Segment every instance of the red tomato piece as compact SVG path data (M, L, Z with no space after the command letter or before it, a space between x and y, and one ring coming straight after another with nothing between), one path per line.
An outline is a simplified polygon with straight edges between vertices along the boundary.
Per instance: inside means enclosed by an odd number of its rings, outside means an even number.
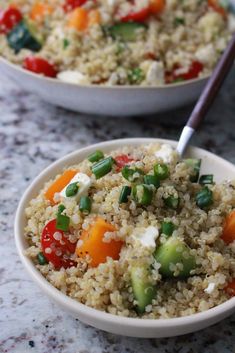
M121 18L121 21L124 22L143 22L147 19L150 14L150 8L148 7L146 8L144 8L137 12L131 12L127 15Z
M56 76L58 72L55 67L54 65L50 64L47 60L37 57L29 56L31 57L26 57L24 61L23 67L28 70L38 74L41 74L48 77L56 77Z
M221 6L218 0L208 0L208 4L212 9L213 7L213 10L217 12L221 15L226 18L227 16L227 12L223 6Z
M231 296L235 296L235 279L232 280L234 281L227 283L229 284L225 287L225 291Z
M87 2L87 0L66 0L63 6L63 8L65 12L69 12L75 9L76 8L81 6Z
M133 161L134 159L130 157L127 155L120 155L114 158L116 164L116 168L118 172L119 171L125 166L129 163Z
M203 64L197 61L193 61L191 66L188 72L184 74L178 76L181 77L185 80L189 80L192 79L197 78L199 74L203 69Z
M66 235L63 231L56 229L56 218L47 223L42 232L41 242L42 248L43 253L47 260L49 261L54 265L55 269L59 269L62 267L66 268L76 266L76 263L70 259L71 254L74 254L76 247L76 243L71 243Z
M146 54L145 52L145 58L148 59L152 60L156 60L157 58L156 54L151 52L147 52Z
M178 74L176 70L180 68L178 65L175 66L172 72L167 72L165 76L165 79L166 83L171 83L175 81L179 81L182 80L182 81L194 79L198 77L200 73L203 69L203 64L197 61L193 61L187 73Z
M165 74L165 80L166 84L169 84L174 82L175 81L174 72L175 71L166 71Z
M0 33L5 34L6 34L12 30L22 19L22 15L20 11L16 8L15 7L11 7L4 11L0 11Z

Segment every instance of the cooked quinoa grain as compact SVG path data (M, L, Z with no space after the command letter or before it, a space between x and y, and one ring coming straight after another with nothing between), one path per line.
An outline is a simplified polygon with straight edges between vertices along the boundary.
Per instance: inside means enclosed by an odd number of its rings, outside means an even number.
M186 161L180 161L176 153L169 147L167 156L160 153L167 148L157 144L137 147L127 147L114 151L103 158L112 157L115 162L110 172L97 180L91 171L92 164L88 159L66 169L77 171L73 179L65 183L64 188L76 181L78 188L77 194L69 197L64 195L63 190L57 190L56 202L48 200L49 191L58 189L58 181L65 172L47 183L36 198L32 200L26 210L27 224L25 228L25 235L29 246L26 252L46 279L54 286L67 295L88 306L120 316L148 318L153 319L179 317L203 311L222 303L230 298L231 292L227 291L228 284L234 280L235 274L234 242L228 240L229 231L224 228L224 220L235 216L235 181L207 185L213 195L213 202L205 208L198 207L196 203L196 195L202 187L199 183L190 181L193 170ZM152 198L148 205L137 203L134 195L128 194L126 202L120 204L119 199L122 188L127 185L131 188L135 185L143 184L142 176L133 182L127 181L122 175L121 170L126 163L132 169L140 169L144 175L153 175L154 164L167 164L169 171L168 177L160 182L160 186L146 185L151 188ZM86 194L92 200L90 214L85 214L79 210L79 199ZM56 221L58 214L69 218L69 232L64 232L56 228ZM168 207L163 199L176 194L180 201L176 208ZM167 223L171 222L171 231L165 234L163 230ZM38 260L39 253L45 257L45 264L40 264Z
M84 0L79 8L70 6L73 1L61 0L36 1L32 0L22 0L6 1L0 0L0 8L5 12L9 11L9 6L14 3L21 15L17 15L14 23L6 28L5 22L0 19L0 55L17 64L37 73L52 77L56 77L60 80L85 85L97 84L109 86L118 85L128 85L155 86L187 80L208 75L214 67L225 48L235 28L235 18L230 6L225 2L221 5L215 5L216 1L205 0L201 1L195 0L180 1L170 0L140 0L136 1L118 0ZM35 58L45 59L48 64L37 62Z

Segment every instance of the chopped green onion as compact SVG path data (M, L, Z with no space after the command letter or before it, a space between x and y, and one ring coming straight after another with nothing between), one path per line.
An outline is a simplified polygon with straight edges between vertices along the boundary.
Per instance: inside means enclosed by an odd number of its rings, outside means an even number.
M144 178L144 183L147 185L152 185L156 187L157 189L160 185L160 181L158 177L159 176L153 175L145 175Z
M121 171L123 177L129 181L131 182L138 181L136 180L141 181L142 179L142 177L144 173L142 170L137 168L133 169L132 169L127 166L125 166Z
M97 162L105 157L104 156L104 155L102 151L98 150L97 150L88 156L88 160L92 163Z
M164 201L165 205L170 208L175 209L177 209L179 205L180 199L178 197L170 196L164 199Z
M58 214L60 214L65 210L65 206L62 204L61 203L58 207L58 212L57 210Z
M114 163L114 159L112 157L108 157L104 159L93 165L91 169L93 174L95 175L96 179L99 179L104 176L110 172Z
M67 197L72 197L76 195L79 189L78 182L74 182L74 183L69 184L66 189L65 193Z
M206 186L205 185L196 195L196 203L199 208L204 208L210 206L213 202L213 194L211 190Z
M42 252L40 252L39 254L38 252L37 258L40 265L44 265L48 264L48 262L46 258Z
M213 175L211 174L207 174L209 175L201 175L199 181L200 184L202 185L209 184L213 184Z
M184 25L185 23L185 22L184 18L180 17L176 17L174 20L174 25L176 26L180 25Z
M127 186L123 186L119 197L119 203L127 203L128 201L128 197L131 193L131 187Z
M162 222L161 227L161 233L167 236L171 236L173 232L176 228L174 224L171 222Z
M133 181L133 176L135 172L134 169L128 168L130 167L125 166L121 171L123 177L129 181Z
M194 159L190 158L192 159L186 159L183 161L187 164L186 165L192 168L192 174L190 176L190 181L193 182L197 182L199 177L201 162L201 160L199 159Z
M149 185L141 184L139 185L137 185L133 186L132 193L132 195L134 199L138 204L146 206L150 205L152 201L153 196L153 192L151 187Z
M64 38L63 43L63 49L68 49L66 48L70 45L70 41L68 39Z
M91 199L87 196L82 196L80 199L79 208L81 212L85 214L89 214L91 210Z
M60 214L58 214L56 220L56 228L60 230L65 231L65 232L69 230L70 218L68 216Z
M161 180L162 180L166 179L169 175L169 170L167 165L165 164L161 164L159 163L154 166L154 174Z

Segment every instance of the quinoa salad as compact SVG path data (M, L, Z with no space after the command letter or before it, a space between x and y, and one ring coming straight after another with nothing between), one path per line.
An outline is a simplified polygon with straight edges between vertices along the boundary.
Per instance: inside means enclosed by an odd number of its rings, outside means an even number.
M188 159L180 160L175 150L169 145L154 143L149 145L134 147L125 147L106 154L99 150L95 151L79 164L66 167L61 173L44 185L38 196L31 200L25 212L27 220L25 231L28 247L25 253L34 263L43 276L57 289L79 302L96 309L120 316L154 319L180 317L207 310L224 302L235 295L235 180L216 184L213 174L201 175L200 170L202 161L198 159Z
M224 50L232 34L235 30L235 19L232 6L228 0L136 0L132 1L122 0L50 0L46 1L34 0L16 0L12 1L0 0L0 55L11 62L19 65L32 72L72 83L84 85L98 84L110 86L119 85L132 85L155 86L179 82L206 76L210 74Z

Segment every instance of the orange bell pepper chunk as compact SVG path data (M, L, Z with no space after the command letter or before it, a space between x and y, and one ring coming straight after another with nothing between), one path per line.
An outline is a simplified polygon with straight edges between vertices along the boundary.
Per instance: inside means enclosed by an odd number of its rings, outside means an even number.
M225 9L220 5L218 0L208 0L208 5L215 11L222 15L223 17L227 17L227 13Z
M89 20L88 16L88 12L85 8L79 7L78 7L70 13L68 23L68 27L71 28L72 28L78 31L83 31L87 28L88 24L88 20Z
M235 279L233 279L231 283L230 281L227 286L224 288L227 293L232 296L235 296Z
M81 245L77 246L76 252L79 257L84 258L89 255L91 259L90 266L93 267L97 267L101 263L106 262L106 258L109 257L113 258L115 260L119 260L119 254L123 245L123 241L112 240L109 242L103 242L105 232L113 232L117 229L113 225L108 223L102 218L97 218L94 224L90 226L88 230L83 231L79 241L82 241Z
M33 6L31 10L30 17L33 21L41 22L44 20L45 16L49 15L53 12L53 8L49 5L42 2L36 2Z
M96 24L100 24L101 22L101 16L99 11L97 10L91 10L88 15L88 27L92 26Z
M166 5L165 0L150 0L150 3L149 8L151 13L154 14L158 14L164 10L165 6Z
M229 214L225 220L222 236L221 237L224 241L224 242L228 244L234 241L235 239L235 210Z
M50 201L52 205L56 204L55 200L54 202L54 197L55 193L57 193L61 192L64 188L77 173L79 171L75 170L65 170L63 174L51 184L45 193L45 198Z

